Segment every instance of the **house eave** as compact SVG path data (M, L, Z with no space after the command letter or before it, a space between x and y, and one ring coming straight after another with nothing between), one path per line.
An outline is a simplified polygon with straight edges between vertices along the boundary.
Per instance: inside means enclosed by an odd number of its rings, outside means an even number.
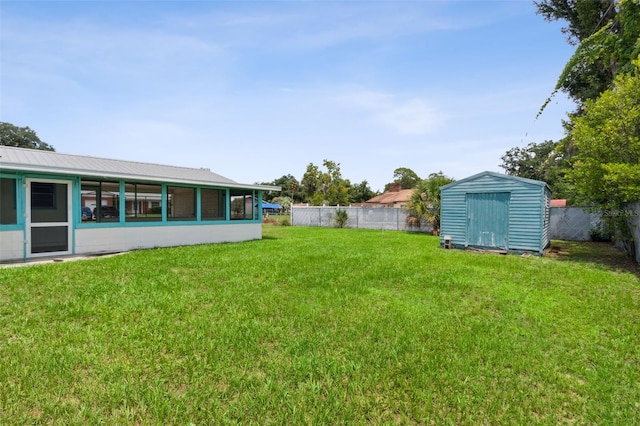
M136 174L111 172L107 173L102 171L55 167L38 165L31 165L22 163L18 164L11 164L3 161L0 170L4 171L23 172L64 175L75 175L83 177L91 177L106 180L115 179L163 183L172 183L190 185L208 186L219 187L273 191L280 191L281 187L277 186L244 184L235 182L230 182L173 178Z

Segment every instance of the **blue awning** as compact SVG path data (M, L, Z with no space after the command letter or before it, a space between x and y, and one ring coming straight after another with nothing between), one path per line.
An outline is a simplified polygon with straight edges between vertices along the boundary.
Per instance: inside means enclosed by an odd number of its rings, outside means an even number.
M263 202L262 204L262 208L265 209L280 209L282 208L281 205L280 205L276 203L271 203Z

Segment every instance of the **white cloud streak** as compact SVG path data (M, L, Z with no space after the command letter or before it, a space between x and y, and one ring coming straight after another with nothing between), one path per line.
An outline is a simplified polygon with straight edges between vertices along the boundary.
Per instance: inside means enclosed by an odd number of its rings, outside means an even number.
M442 126L446 119L445 115L425 99L417 97L403 97L399 95L365 90L358 90L340 95L336 98L342 104L363 110L369 114L370 120L376 124L384 126L402 135L424 135L432 133Z

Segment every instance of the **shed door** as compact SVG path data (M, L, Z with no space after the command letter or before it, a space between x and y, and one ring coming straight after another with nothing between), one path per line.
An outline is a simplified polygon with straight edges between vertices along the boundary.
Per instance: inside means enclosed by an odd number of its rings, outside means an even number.
M468 193L466 201L467 203L467 245L479 247L508 249L509 211L510 192L496 192L494 193Z

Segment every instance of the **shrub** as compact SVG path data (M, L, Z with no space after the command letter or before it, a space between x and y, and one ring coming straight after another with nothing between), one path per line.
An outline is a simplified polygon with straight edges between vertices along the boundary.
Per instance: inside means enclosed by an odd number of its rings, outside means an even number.
M286 216L281 218L279 224L282 226L291 226L291 224L290 220L288 216Z
M612 242L612 237L611 233L603 223L599 223L589 231L590 240L596 242Z
M416 216L412 214L408 214L406 218L406 223L410 228L414 228L418 229L422 226L421 225L420 219Z
M334 222L336 227L340 228L344 228L346 226L348 219L348 214L346 210L342 210L338 209L335 213L334 218Z

